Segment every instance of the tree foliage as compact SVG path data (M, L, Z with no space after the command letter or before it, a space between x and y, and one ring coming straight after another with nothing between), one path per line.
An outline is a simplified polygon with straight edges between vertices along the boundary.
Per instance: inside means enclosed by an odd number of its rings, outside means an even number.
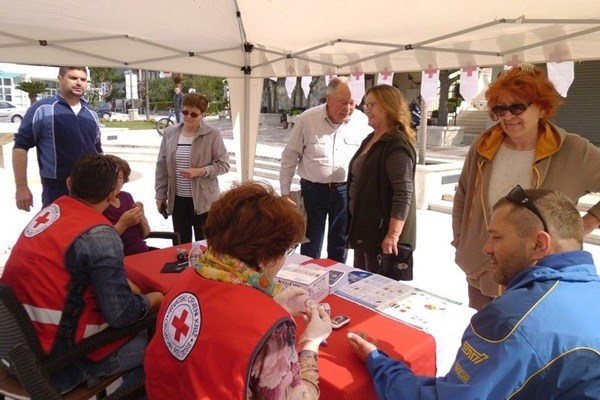
M87 95L89 101L93 105L95 101L99 101L101 100L109 102L115 99L124 97L123 90L119 90L117 84L125 83L125 76L122 72L114 68L94 67L90 67L90 79L91 77L90 87L93 88L93 92L98 94L94 96Z
M30 100L30 104L36 103L38 94L44 93L47 89L46 85L40 81L23 81L16 86L16 89L20 90L27 93Z
M212 77L196 75L178 74L172 74L171 79L155 79L149 82L149 93L151 108L162 110L172 107L174 89L177 84L181 85L183 93L189 93L190 89L193 89L197 92L205 94L211 103L218 105L217 109L221 109L226 106L225 92L224 89L226 82L224 78L220 77Z

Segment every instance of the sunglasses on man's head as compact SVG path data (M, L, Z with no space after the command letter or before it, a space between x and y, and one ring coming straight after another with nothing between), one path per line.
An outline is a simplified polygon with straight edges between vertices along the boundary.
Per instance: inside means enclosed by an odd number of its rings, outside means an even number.
M528 197L520 185L517 185L510 191L506 197L506 199L514 203L525 207L532 212L539 218L543 225L544 231L548 233L548 229L545 221L537 207L534 204Z
M507 106L501 106L499 105L491 108L492 113L499 117L501 117L505 115L508 110L513 115L520 115L528 109L531 104L519 103L515 103Z
M196 118L202 115L195 112L191 112L187 110L182 110L182 114L185 116L186 116L190 115L192 118Z

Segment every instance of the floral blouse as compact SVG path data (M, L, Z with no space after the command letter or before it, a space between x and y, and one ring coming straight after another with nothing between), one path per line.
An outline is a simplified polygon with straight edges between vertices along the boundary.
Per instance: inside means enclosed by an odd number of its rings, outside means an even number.
M302 351L299 355L295 346L296 326L291 322L286 322L275 330L258 351L256 359L251 367L248 399L257 400L299 399L306 400L319 398L320 392L318 384L319 378L316 353L311 351ZM196 267L197 272L205 278L218 281L251 286L273 297L282 291L281 285L274 282L260 271L233 257L214 255L209 249L203 255Z

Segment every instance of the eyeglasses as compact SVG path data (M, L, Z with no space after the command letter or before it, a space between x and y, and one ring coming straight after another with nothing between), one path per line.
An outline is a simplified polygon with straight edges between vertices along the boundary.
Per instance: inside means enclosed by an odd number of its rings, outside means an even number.
M529 199L520 185L517 185L510 191L506 197L506 199L514 203L525 207L532 212L539 218L543 225L544 231L548 233L547 225L539 210L530 199Z
M531 104L519 103L515 103L507 106L501 106L499 105L491 108L492 113L499 117L501 117L505 115L508 110L513 115L520 115L524 113L528 109Z
M376 102L369 102L367 103L368 102L364 103L364 107L365 109L370 111L371 109L372 111L373 106L377 104Z
M286 255L290 256L290 255L294 254L294 253L298 246L298 244L295 244L295 245L288 249L286 253Z
M192 118L196 118L202 115L195 112L191 112L187 110L182 110L182 114L185 116L186 116L190 115Z

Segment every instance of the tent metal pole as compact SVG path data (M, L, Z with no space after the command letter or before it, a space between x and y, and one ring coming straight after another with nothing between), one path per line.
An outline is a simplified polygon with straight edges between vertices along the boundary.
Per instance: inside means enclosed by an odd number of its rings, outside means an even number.
M418 130L419 135L418 144L419 142L418 155L418 164L425 165L426 163L426 153L427 131L427 125L428 105L422 98L420 103L421 111L421 118Z

